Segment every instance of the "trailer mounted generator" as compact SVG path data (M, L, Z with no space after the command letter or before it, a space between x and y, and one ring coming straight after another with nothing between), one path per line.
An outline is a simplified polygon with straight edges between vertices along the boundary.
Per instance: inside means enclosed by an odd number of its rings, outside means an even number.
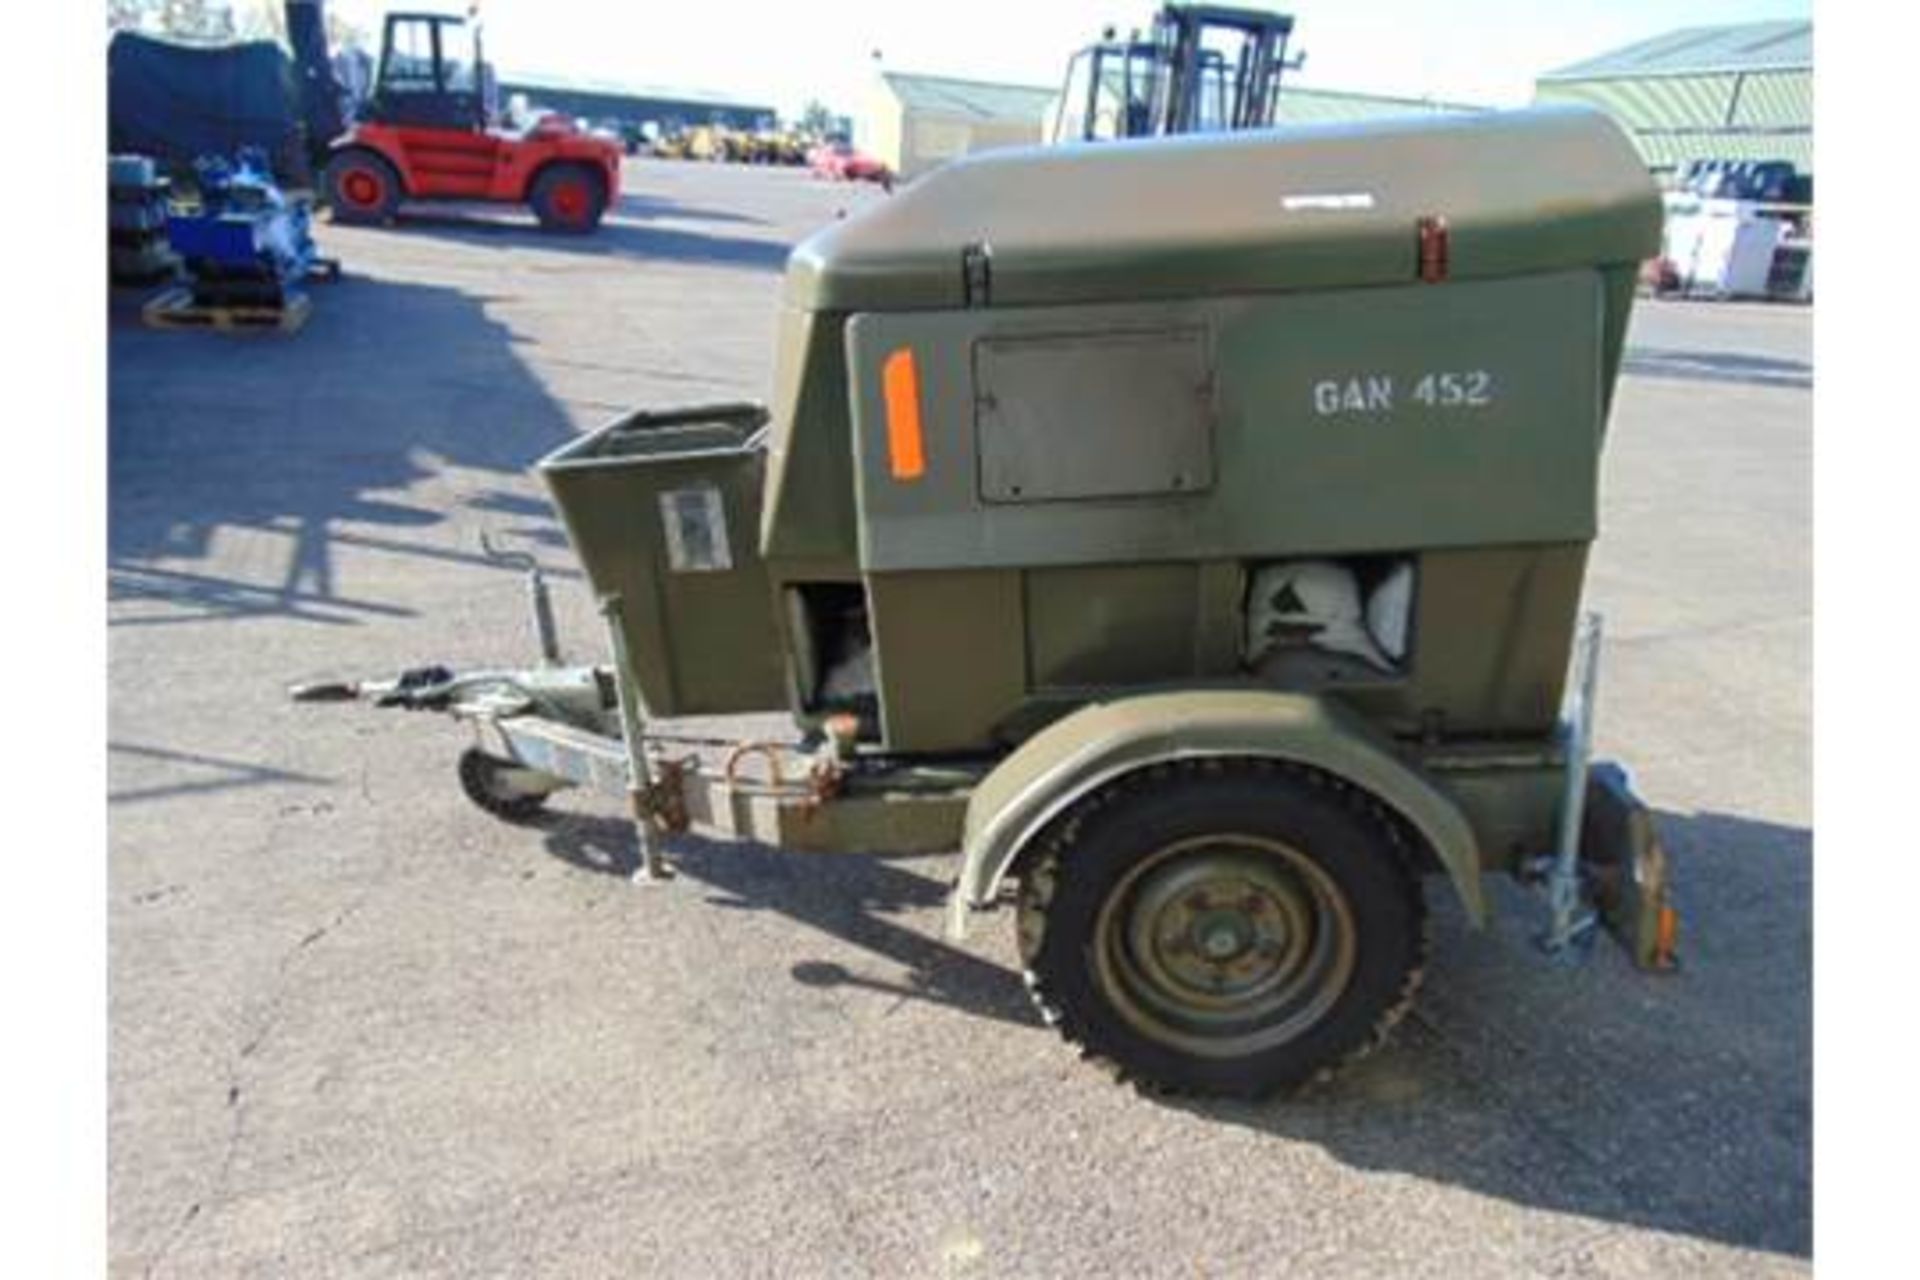
M1473 923L1486 918L1485 876L1508 873L1543 888L1543 942L1564 955L1603 927L1647 970L1672 966L1676 934L1664 851L1621 768L1589 761L1599 624L1580 610L1608 417L1639 265L1659 249L1659 196L1629 141L1600 114L1558 109L991 152L949 164L802 243L787 266L772 403L643 409L564 446L539 465L608 623L608 660L564 666L536 577L541 664L510 672L433 669L296 693L452 710L480 735L459 771L469 795L496 814L525 818L563 787L601 786L629 799L645 874L665 873L664 846L678 830L840 853L958 850L951 925L1003 903L1036 1001L1061 1033L1146 1086L1252 1096L1301 1083L1378 1043L1412 998L1424 959L1425 894L1450 893ZM790 710L793 738L769 743L687 731L685 718Z

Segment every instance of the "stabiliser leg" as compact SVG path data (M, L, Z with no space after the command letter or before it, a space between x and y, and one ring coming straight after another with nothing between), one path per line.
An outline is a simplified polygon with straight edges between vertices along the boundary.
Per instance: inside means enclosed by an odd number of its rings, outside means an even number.
M1545 878L1551 920L1538 942L1546 953L1572 959L1591 938L1599 917L1583 900L1579 861L1591 750L1601 637L1601 619L1590 612L1579 619L1575 642L1572 678L1573 702L1566 733L1566 779L1561 806L1557 846Z
M645 749L638 688L625 639L621 598L616 594L602 597L599 608L607 621L613 658L619 716L628 762L629 780L627 794L639 850L639 864L631 878L637 883L657 883L673 878L663 847L665 834L655 805L655 786Z

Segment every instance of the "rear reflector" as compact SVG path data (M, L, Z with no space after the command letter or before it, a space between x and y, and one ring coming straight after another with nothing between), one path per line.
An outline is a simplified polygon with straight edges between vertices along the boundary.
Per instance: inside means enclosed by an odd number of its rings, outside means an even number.
M883 381L890 469L892 477L897 480L914 480L924 474L925 465L916 364L910 349L901 348L888 355L883 367Z
M1418 263L1418 277L1422 282L1435 283L1446 281L1450 271L1450 240L1447 220L1442 216L1426 215L1419 218L1417 225Z
M1677 965L1677 938L1679 926L1678 911L1670 904L1665 904L1660 907L1657 920L1656 941L1651 967L1658 969L1671 969Z

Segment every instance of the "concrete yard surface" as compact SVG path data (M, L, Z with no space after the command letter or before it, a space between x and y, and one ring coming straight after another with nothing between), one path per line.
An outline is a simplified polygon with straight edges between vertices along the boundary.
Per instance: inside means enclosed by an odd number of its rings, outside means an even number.
M1152 1100L1116 1086L1039 1022L1019 981L1007 912L981 916L964 946L940 932L953 857L854 860L689 844L671 885L629 884L634 841L616 803L565 795L534 825L503 825L463 800L452 771L467 732L439 717L288 703L289 682L531 660L521 575L482 556L478 536L535 553L552 578L570 655L603 656L598 620L532 461L628 408L767 397L785 250L809 231L884 194L783 170L632 161L625 194L598 236L554 239L502 212L415 214L393 229L319 229L347 270L295 336L160 332L139 326L137 292L114 296L110 342L110 1259L114 1276L1335 1275L1747 1276L1806 1272L1811 1248L1811 323L1804 308L1641 303L1607 445L1603 518L1588 594L1608 620L1598 746L1631 765L1674 853L1685 925L1681 974L1644 977L1605 942L1583 967L1555 967L1530 946L1544 908L1517 887L1495 885L1492 928L1474 934L1436 883L1434 956L1418 1007L1388 1048L1300 1099L1256 1106Z

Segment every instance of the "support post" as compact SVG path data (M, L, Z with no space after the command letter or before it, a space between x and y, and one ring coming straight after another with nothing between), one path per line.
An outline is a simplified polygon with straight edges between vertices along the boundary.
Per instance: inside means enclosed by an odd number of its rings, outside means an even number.
M562 660L549 589L539 564L529 566L527 580L530 607L536 643L543 666L559 666Z
M621 598L616 594L601 597L600 609L608 624L612 651L619 716L628 765L628 800L637 838L640 861L631 879L638 884L669 880L673 874L662 849L664 837L653 803L653 779L646 755L638 687L625 638Z
M1582 900L1578 861L1583 829L1591 752L1602 621L1597 613L1582 614L1576 638L1571 685L1575 693L1566 728L1566 770L1559 822L1557 846L1545 887L1551 914L1549 929L1541 941L1545 950L1557 954L1565 953L1590 936L1598 917Z
M537 558L529 552L496 549L483 529L478 537L482 552L488 559L505 566L523 569L526 574L529 604L535 642L543 666L558 666L561 662L561 654L549 590Z

